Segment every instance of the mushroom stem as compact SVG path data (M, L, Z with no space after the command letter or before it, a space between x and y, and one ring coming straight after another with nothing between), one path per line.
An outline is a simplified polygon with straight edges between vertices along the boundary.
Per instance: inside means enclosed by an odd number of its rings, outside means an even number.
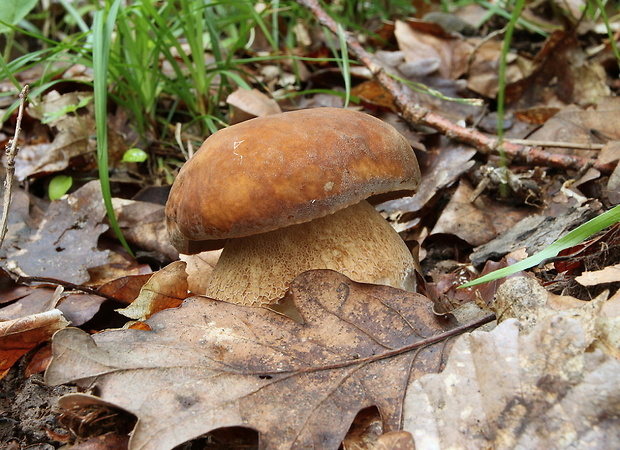
M261 234L231 240L226 245L210 279L206 294L210 297L244 305L256 306L275 303L284 296L291 280L304 271L315 269L331 269L339 272L358 282L387 285L411 291L415 286L415 272L412 254L400 237L385 219L366 200L322 218Z

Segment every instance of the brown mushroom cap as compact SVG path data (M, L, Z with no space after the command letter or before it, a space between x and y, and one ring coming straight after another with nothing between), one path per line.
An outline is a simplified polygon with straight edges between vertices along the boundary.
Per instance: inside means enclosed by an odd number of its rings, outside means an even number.
M326 216L375 195L395 191L416 191L420 178L419 166L411 146L393 127L367 114L339 108L316 108L256 118L219 131L208 138L181 170L172 188L166 207L167 224L172 243L181 253L196 253L210 247L198 241L216 241L259 234Z

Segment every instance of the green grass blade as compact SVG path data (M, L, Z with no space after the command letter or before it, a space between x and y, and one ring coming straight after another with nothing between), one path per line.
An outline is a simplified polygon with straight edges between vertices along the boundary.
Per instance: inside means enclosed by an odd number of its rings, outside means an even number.
M96 124L98 169L103 198L110 225L121 243L129 253L133 254L121 231L113 209L109 175L107 129L107 82L108 66L111 40L117 14L122 0L115 0L105 18L105 10L96 11L94 19L93 52L95 117Z
M88 26L81 16L80 14L69 0L59 0L59 2L73 19L81 31L85 33L89 32L90 30Z
M601 0L595 0L595 3L600 13L604 23L610 42L611 47L615 57L620 68L620 52L616 43L616 38L615 40L614 32L609 22L607 14L605 10L605 6Z
M616 223L620 222L620 204L575 229L553 243L540 252L510 266L492 272L484 276L464 284L459 287L464 288L470 287L487 282L496 280L526 269L533 267L550 258L557 256L560 251L574 246L582 242L594 234Z
M525 5L525 0L517 0L506 29L501 52L498 77L497 110L497 133L499 145L499 151L501 159L501 165L506 166L507 162L505 153L503 149L505 96L506 84L507 56L509 51L513 33L522 10ZM503 196L505 196L507 188L504 184L501 188Z

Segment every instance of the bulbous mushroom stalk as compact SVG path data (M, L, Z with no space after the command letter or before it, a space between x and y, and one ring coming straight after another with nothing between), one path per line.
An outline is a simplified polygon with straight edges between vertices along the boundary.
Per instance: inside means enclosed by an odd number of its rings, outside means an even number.
M210 279L206 295L217 299L235 299L236 303L252 306L274 303L283 297L291 280L304 271L319 268L335 270L358 282L387 285L411 291L415 286L414 262L410 251L400 237L383 217L366 200L357 204L318 219L265 233L231 240L225 247Z
M273 303L283 295L292 279L303 271L314 269L332 269L347 275L355 281L389 285L405 289L413 288L413 258L402 240L386 221L365 200L371 197L388 193L409 194L416 190L420 181L419 167L411 146L393 127L369 115L349 110L333 108L317 108L256 118L213 133L182 169L172 187L166 207L167 228L173 245L182 253L191 254L225 245L223 253L215 268L206 294L214 298L247 305Z

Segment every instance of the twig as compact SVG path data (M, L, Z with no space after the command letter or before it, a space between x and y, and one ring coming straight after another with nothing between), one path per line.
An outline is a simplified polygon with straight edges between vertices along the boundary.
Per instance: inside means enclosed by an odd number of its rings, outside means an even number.
M0 246L2 245L7 231L8 216L12 195L12 191L15 169L15 159L19 149L17 145L20 133L24 107L29 89L29 85L25 85L19 95L20 101L15 128L15 133L13 138L9 140L5 149L6 155L6 177L4 181L4 192L2 218L0 224Z
M52 284L57 286L61 286L66 289L70 290L79 291L84 293L101 297L119 303L124 303L123 301L113 296L109 295L87 286L78 285L65 281L53 278L45 277L40 277L18 276L16 282L19 284L42 283Z
M462 127L427 109L413 101L409 88L396 81L376 59L373 55L366 51L351 33L345 33L348 48L362 64L368 68L382 86L393 96L395 104L405 120L414 125L431 127L447 137L473 146L485 154L497 153L501 143L496 139L489 137L474 129ZM535 165L540 165L563 169L572 169L576 170L592 160L580 156L549 153L537 148L504 141L501 145L507 157ZM316 0L297 0L297 3L311 11L322 25L326 27L333 33L338 35L338 25L325 11ZM611 174L617 163L602 164L596 160L592 166L604 174Z
M550 147L567 148L585 150L601 150L605 146L604 144L586 143L565 142L540 140L520 139L507 138L505 141L515 144L528 145L532 146L545 147Z

